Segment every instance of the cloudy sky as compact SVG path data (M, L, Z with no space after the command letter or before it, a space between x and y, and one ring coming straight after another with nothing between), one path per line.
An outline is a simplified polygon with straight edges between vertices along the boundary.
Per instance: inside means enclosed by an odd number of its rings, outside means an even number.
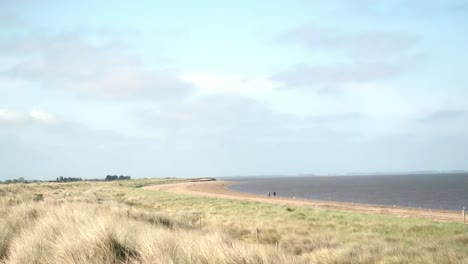
M181 177L279 174L417 171L422 170L468 170L468 1L454 0L368 0L162 1L116 1L0 0L0 178L54 179L61 175L65 177L102 178L107 174L130 175L134 177Z

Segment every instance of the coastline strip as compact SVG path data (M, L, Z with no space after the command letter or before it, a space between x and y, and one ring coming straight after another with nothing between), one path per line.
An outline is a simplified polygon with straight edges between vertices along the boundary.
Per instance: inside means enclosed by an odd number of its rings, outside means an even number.
M340 211L365 213L370 214L376 214L393 216L405 218L405 217L422 218L430 219L438 221L459 222L463 223L463 217L461 213L456 211L421 208L397 207L380 205L360 204L356 203L315 200L297 199L278 196L275 198L262 195L240 192L228 189L229 186L239 184L239 182L218 180L216 181L188 182L156 185L144 187L149 190L169 192L179 194L186 194L210 197L260 202L284 205L292 207L302 207L324 209L328 209Z

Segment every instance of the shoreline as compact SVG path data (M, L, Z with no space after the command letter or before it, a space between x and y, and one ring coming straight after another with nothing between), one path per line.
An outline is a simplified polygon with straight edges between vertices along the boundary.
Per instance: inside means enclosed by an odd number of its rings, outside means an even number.
M456 213L460 210L445 209L439 208L416 207L397 205L374 204L370 203L352 202L341 201L333 200L309 199L305 198L300 198L285 196L278 196L276 197L287 199L313 202L328 203L346 204L359 206L374 207L383 208L396 209L396 208L412 210L424 210L428 212L431 211L435 211L449 213ZM240 182L236 182L235 184L230 184L224 188L228 191L240 192L249 195L255 195L262 196L256 193L244 192L230 189L227 187L240 184ZM468 215L468 209L466 214ZM468 222L468 217L467 218L467 224ZM461 214L461 209L460 212Z
M294 207L301 207L323 209L328 209L340 211L393 216L404 218L424 218L430 220L464 223L464 220L461 211L444 210L424 208L398 207L382 205L364 204L348 202L342 202L318 200L313 200L293 198L278 196L274 198L256 194L247 193L228 189L229 186L235 185L241 183L234 181L217 180L215 181L188 182L148 186L143 188L150 190L169 192L179 194L187 194L201 196L230 199L261 202L284 205Z

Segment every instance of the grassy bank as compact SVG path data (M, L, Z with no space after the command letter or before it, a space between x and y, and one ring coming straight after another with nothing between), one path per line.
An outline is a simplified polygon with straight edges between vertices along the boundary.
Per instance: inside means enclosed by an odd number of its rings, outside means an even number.
M5 185L0 186L0 263L319 263L468 263L468 226L463 224L435 222L423 219L405 219L386 216L339 212L324 209L294 208L277 205L165 193L138 188L150 184L164 184L175 180L141 180L114 182L45 183Z

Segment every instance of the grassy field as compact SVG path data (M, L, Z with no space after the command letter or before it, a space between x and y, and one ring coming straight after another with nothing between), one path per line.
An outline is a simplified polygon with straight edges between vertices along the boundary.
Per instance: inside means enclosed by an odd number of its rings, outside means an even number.
M422 219L398 218L390 216L340 212L325 209L293 208L278 205L166 193L147 190L139 187L151 184L162 184L182 180L167 179L163 180L140 180L108 182L46 183L0 185L0 263L468 263L468 225L438 222Z

